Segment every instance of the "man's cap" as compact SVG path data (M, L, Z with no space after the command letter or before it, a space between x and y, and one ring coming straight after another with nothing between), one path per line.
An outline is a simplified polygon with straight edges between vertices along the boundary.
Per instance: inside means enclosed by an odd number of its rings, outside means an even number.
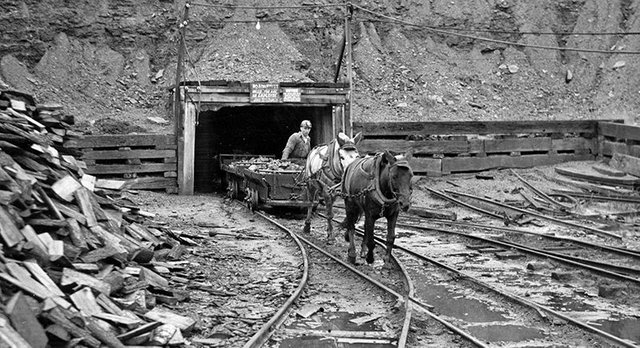
M300 125L300 127L311 128L312 128L311 122L308 120L303 120Z

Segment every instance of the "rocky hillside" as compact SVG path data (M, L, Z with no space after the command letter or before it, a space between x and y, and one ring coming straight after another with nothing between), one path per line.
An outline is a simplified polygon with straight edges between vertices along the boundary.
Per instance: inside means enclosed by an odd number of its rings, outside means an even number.
M640 50L640 1L632 0L394 0L353 1L354 75L354 121L483 120L621 118L634 123L640 107L640 55L623 53ZM12 88L34 94L39 101L61 103L77 120L77 128L95 133L150 132L170 132L171 116L167 107L170 97L168 89L175 81L178 29L185 6L185 1L129 0L108 0L64 2L48 0L5 1L0 26L0 88ZM191 4L185 38L187 45L187 80L290 81L332 82L344 25L345 7L281 8L247 8L275 3L255 0L224 1L238 7L222 7L218 1L200 0ZM329 5L337 1L281 0L278 6ZM530 46L586 49L594 52L534 48Z

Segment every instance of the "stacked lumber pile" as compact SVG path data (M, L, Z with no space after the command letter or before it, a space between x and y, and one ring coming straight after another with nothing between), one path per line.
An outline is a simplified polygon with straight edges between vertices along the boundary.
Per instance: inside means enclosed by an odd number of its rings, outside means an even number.
M101 346L120 347L127 345L178 345L184 343L182 333L196 324L193 319L178 315L155 304L175 305L179 301L187 299L186 295L170 286L180 278L162 276L184 267L184 262L178 261L188 240L161 226L152 227L144 224L152 216L122 197L121 191L96 188L94 177L83 172L83 163L59 146L75 134L68 128L74 119L64 115L58 105L37 105L31 96L11 91L2 91L0 95L0 268L0 347L32 347L37 348L67 346L97 347Z

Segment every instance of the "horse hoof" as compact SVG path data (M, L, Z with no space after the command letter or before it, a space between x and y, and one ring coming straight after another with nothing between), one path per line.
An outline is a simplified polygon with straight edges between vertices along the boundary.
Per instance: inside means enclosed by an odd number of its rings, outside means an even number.
M354 256L348 256L348 260L351 264L355 265L357 264L356 261L356 257Z
M303 230L303 232L309 234L310 232L310 224L305 224Z
M394 269L394 268L393 264L385 262L383 265L383 269L388 270L390 271Z

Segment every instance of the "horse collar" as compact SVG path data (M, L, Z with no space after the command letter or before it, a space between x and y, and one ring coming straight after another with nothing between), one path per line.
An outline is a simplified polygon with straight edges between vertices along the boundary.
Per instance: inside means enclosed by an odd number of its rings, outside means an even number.
M379 204L383 206L392 204L396 202L398 197L388 198L382 193L380 186L380 172L382 159L382 155L376 157L374 168L374 180L373 178L375 188L374 193L374 197ZM393 194L393 189L391 189L391 190Z

